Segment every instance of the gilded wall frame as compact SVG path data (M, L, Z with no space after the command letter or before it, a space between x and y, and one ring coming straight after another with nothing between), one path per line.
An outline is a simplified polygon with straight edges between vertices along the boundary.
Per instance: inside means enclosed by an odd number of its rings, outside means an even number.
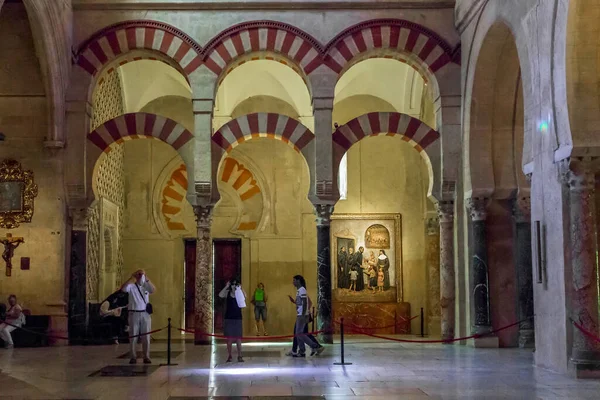
M34 175L32 171L28 170L23 170L20 163L14 160L7 159L0 162L0 228L11 229L19 227L21 223L30 223L34 212L34 199L38 193L38 188L34 181Z
M402 244L402 219L401 214L389 213L374 214L366 213L358 214L332 214L331 219L330 233L331 247L332 292L333 302L403 302L403 267ZM339 250L338 239L354 240L356 251L362 246L366 249L363 255L363 263L369 256L369 252L379 250L379 248L369 248L365 242L365 231L374 225L387 226L391 237L390 249L382 248L388 253L393 252L393 259L391 256L389 261L393 261L395 274L394 278L395 296L388 295L383 298L379 296L373 296L372 300L361 297L354 299L350 296L340 295L338 271L338 256Z

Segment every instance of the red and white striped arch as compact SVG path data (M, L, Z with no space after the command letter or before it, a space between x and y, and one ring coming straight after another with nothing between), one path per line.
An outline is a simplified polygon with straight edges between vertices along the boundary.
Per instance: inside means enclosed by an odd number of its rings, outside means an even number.
M201 48L194 40L175 27L156 21L127 21L104 28L96 33L81 45L77 53L77 64L91 75L96 76L103 67L118 57L132 50L143 49L161 53L175 61L187 76L201 65L202 59L200 54Z
M205 65L217 75L221 74L231 61L245 54L263 51L267 51L282 54L299 65L303 72L307 75L322 64L321 47L317 41L309 35L297 28L280 22L270 21L256 21L237 25L223 32L209 42L203 51Z
M88 139L102 151L106 152L110 151L110 146L115 143L119 144L125 141L143 138L150 138L160 140L170 145L177 151L193 139L192 133L176 122L168 118L158 115L140 112L125 114L108 121L94 130L88 135Z
M242 116L229 122L217 130L212 137L213 142L229 153L233 148L239 144L254 138L263 137L279 139L293 146L296 151L300 151L314 138L314 134L306 127L298 121L292 118L283 115L271 113L255 113Z
M333 141L342 148L341 156L347 151L351 146L367 136L372 136L383 135L390 136L401 135L402 139L412 144L415 149L420 153L440 137L439 133L421 121L406 114L385 112L376 112L365 114L350 121L346 124L337 128L333 135Z
M417 24L402 20L385 19L368 21L357 25L342 32L328 44L325 53L325 64L338 73L342 72L356 56L371 51L379 49L392 49L404 53L414 55L434 73L453 60L450 45L435 33Z

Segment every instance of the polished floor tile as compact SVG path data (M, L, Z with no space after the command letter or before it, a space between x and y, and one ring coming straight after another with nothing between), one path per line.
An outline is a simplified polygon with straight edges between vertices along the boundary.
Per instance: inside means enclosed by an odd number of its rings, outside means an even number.
M152 343L153 364L147 368L142 364L129 367L127 358L120 358L128 349L127 345L54 347L48 348L0 350L0 399L96 399L103 400L136 399L165 400L170 399L243 399L254 400L266 398L295 399L404 399L408 400L503 399L600 399L600 381L577 380L533 367L532 351L516 349L476 349L460 346L406 344L350 339L346 347L346 361L353 363L346 366L333 365L340 360L339 346L328 346L323 356L294 359L284 355L289 348L289 343L261 343L244 345L244 363L226 363L227 354L224 345L202 347L182 342L173 343L172 361L176 366L159 366L166 361L166 342Z

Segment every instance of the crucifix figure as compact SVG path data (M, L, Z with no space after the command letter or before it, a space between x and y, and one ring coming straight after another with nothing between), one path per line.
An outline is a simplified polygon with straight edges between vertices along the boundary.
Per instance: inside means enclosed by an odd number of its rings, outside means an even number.
M14 250L22 243L24 243L24 239L21 237L13 237L11 233L7 233L6 238L0 239L0 243L4 245L4 250L1 258L5 261L6 265L6 276L11 276L12 268L12 259L14 255Z

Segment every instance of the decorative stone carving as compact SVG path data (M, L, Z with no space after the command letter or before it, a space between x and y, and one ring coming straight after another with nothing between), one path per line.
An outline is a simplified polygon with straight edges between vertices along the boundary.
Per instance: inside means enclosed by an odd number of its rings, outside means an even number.
M334 210L334 206L329 204L314 204L316 219L317 226L329 226L331 221L331 215Z
M324 197L327 198L333 195L333 182L330 180L318 180L316 184L316 195L320 197Z
M489 204L489 199L480 197L472 197L465 200L465 204L470 214L472 221L484 221L487 217L487 208Z
M426 227L427 235L431 236L434 235L439 235L439 224L440 222L439 217L435 216L431 216L426 219L425 222Z
M515 199L513 203L513 216L517 223L530 223L531 219L531 202L529 197L520 197Z
M34 181L33 172L29 170L23 170L20 163L14 160L7 159L0 163L0 228L11 229L19 227L21 223L30 223L34 212L34 199L38 193L38 188Z
M211 334L213 330L213 279L212 256L212 246L210 234L213 206L195 206L194 211L197 223L196 270L195 316L195 344L209 345L211 341L209 336L205 333Z
M69 211L72 221L72 229L76 231L87 231L88 227L89 217L89 208L70 208Z

